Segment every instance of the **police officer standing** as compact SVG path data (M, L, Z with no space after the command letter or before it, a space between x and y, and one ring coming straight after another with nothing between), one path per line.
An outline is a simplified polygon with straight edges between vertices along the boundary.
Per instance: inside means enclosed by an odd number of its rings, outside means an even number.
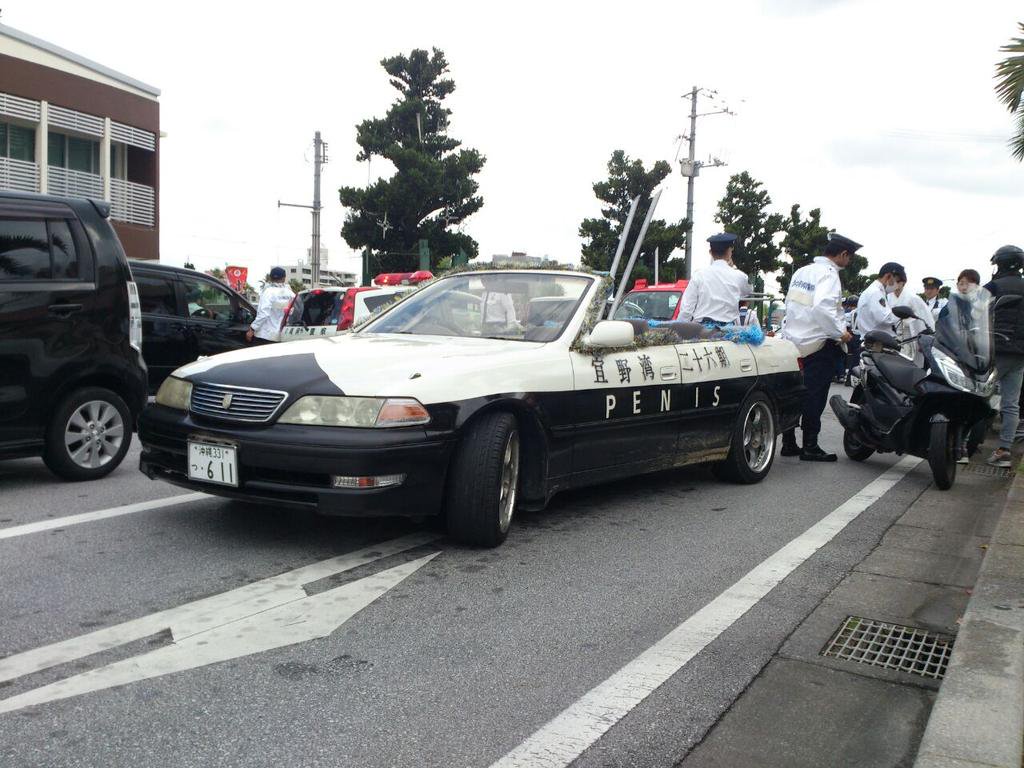
M923 277L924 297L925 304L932 313L933 321L937 321L940 312L947 305L947 300L939 297L939 291L944 282L936 277Z
M990 260L996 269L992 279L985 287L995 298L991 314L993 330L996 374L999 386L1001 424L999 444L986 463L993 466L1006 468L1012 466L1011 448L1019 422L1020 410L1019 400L1024 378L1024 274L1024 250L1014 245L1006 245L998 249Z
M871 331L882 330L892 333L898 320L892 313L889 296L895 293L898 282L906 283L906 275L903 266L895 262L888 262L882 266L876 279L863 292L858 300L856 332L863 338Z
M830 385L837 367L837 362L845 353L843 346L853 335L847 330L841 306L842 294L839 270L848 266L852 256L862 245L840 235L832 233L824 250L824 255L796 271L792 277L786 299L786 312L781 335L796 345L803 360L804 381L807 392L802 404L801 427L803 439L802 449L797 445L795 429L783 432L782 456L799 456L803 461L833 462L837 460L836 454L824 452L818 445L822 414L826 404Z
M285 281L286 273L282 267L274 267L269 274L269 280L261 293L257 309L257 314L246 336L248 342L260 344L277 341L284 314L294 294L289 286Z
M752 292L747 275L732 265L732 254L737 236L730 233L720 233L708 238L712 264L692 277L684 293L678 319L684 321L694 321L718 325L737 324L740 318L740 300Z

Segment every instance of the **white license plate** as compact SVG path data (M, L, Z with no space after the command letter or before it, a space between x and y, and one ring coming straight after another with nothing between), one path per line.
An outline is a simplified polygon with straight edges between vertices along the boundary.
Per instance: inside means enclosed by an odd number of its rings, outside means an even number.
M190 479L211 483L238 487L237 451L236 447L209 443L188 441L188 475Z

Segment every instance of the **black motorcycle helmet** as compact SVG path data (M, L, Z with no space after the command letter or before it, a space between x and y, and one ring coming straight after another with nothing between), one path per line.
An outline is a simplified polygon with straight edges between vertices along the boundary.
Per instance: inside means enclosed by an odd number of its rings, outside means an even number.
M1012 271L1019 271L1024 268L1024 250L1017 246L1011 245L1005 245L996 250L991 258L991 262L999 272Z

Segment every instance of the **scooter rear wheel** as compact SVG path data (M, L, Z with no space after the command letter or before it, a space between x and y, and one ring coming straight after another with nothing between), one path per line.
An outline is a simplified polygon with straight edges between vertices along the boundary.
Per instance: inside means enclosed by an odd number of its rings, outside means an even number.
M869 458L875 451L871 448L862 444L853 437L849 431L844 431L843 440L843 446L846 456L853 461L862 462Z
M957 467L954 455L957 430L947 421L938 421L931 425L928 460L936 486L941 490L947 490L952 487L956 476Z

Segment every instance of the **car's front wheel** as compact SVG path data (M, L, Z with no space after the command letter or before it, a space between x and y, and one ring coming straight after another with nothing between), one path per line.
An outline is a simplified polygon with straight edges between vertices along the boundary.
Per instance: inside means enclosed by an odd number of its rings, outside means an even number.
M520 468L520 435L515 417L508 413L496 412L484 415L471 424L467 433L458 446L449 475L445 509L448 532L459 543L476 546L493 547L502 543L507 536L515 510L518 493Z
M132 424L130 411L122 398L112 391L101 387L85 387L73 392L62 401L54 411L47 429L44 461L49 469L63 479L78 481L99 479L110 473L121 463L131 444Z
M734 425L728 458L712 467L715 474L722 479L743 484L759 483L768 473L774 460L777 434L774 411L770 402L763 393L755 392L743 402Z

